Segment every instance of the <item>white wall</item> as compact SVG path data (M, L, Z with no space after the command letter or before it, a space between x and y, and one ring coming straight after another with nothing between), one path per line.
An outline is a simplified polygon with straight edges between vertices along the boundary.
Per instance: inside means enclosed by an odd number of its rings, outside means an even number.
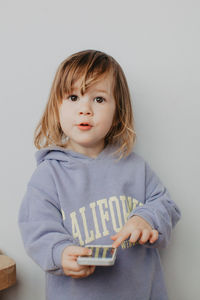
M0 0L0 39L1 43L0 68L0 107L1 165L0 248L8 255L15 259L17 264L17 285L0 293L3 300L44 300L44 273L31 260L24 251L17 223L18 210L28 181L35 167L33 139L33 132L46 102L54 75L58 64L73 52L90 48L105 51L117 59L126 73L133 99L136 127L138 137L135 150L149 162L165 184L182 212L182 219L174 231L170 246L161 252L170 299L177 300L199 299L200 291L200 261L199 256L200 248L199 231L200 227L199 216L200 207L199 194L200 147L199 118L200 103L199 74L200 61L199 57L200 49L199 33L200 25L199 13L200 5L199 1L170 0L166 1L158 0L129 1L101 0L68 1L36 0L32 1L22 0Z

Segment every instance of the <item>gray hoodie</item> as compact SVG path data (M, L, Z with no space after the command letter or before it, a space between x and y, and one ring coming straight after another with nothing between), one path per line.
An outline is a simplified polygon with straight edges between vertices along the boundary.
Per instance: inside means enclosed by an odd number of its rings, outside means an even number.
M40 150L36 152L37 167L30 180L20 208L19 217L19 224L26 251L32 258L46 273L46 295L48 300L78 300L82 299L93 300L111 299L138 300L166 300L167 296L159 255L158 248L164 247L168 244L172 229L180 217L180 211L170 197L166 189L157 176L140 156L133 152L129 156L118 161L112 154L115 148L108 145L95 159L60 147L51 147ZM129 218L134 215L140 216L149 222L151 226L159 231L159 239L151 246L148 242L144 245L132 244L127 240L118 248L116 261L114 266L107 267L99 266L92 275L86 278L76 279L64 275L61 264L61 255L64 248L70 245L88 246L86 244L112 244L110 237L118 232Z

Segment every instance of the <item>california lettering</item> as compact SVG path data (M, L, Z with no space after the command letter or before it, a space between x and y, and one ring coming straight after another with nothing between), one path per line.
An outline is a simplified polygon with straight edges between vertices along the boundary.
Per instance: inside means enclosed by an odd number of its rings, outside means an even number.
M87 214L90 213L90 224L89 224L86 216L86 207L84 206L75 211L70 212L72 234L74 239L78 239L81 246L82 246L100 238L106 236L111 235L107 225L109 221L112 225L112 228L115 233L119 232L122 228L125 223L128 219L130 212L138 206L143 206L143 204L134 198L122 195L118 197L116 196L101 199L94 202L91 202L87 208L90 210ZM122 244L122 248L130 248L133 244L127 241ZM62 209L63 220L65 220L65 213ZM83 229L84 235L81 232L80 228ZM97 213L101 217L97 219ZM94 229L88 229L92 227Z

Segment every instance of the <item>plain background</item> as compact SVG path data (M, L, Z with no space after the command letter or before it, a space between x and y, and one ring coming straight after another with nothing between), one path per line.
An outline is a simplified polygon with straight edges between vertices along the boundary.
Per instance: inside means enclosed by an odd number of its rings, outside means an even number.
M200 226L199 216L200 206L199 196L200 178L200 135L199 131L200 107L200 43L199 39L200 23L200 1L173 0L119 1L113 0L55 1L49 0L19 1L0 0L0 97L1 105L0 114L1 160L0 164L1 184L0 228L0 247L4 253L13 258L17 265L17 284L13 287L1 292L1 300L41 300L45 298L44 292L45 284L43 271L25 254L17 223L18 210L29 179L36 166L34 155L36 150L33 145L33 132L45 106L56 70L61 61L72 53L86 49L98 49L112 55L121 65L127 77L132 97L136 124L137 140L135 151L144 157L158 174L182 212L182 218L175 229L169 247L161 251L161 254L170 300L178 300L199 299L200 293L200 242L199 238Z

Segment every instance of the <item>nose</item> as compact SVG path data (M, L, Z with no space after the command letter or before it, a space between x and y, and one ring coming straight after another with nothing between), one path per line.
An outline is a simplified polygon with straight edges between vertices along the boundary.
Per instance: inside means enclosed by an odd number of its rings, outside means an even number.
M79 115L85 115L89 116L93 115L93 112L91 106L88 101L86 101L80 105L79 111Z

